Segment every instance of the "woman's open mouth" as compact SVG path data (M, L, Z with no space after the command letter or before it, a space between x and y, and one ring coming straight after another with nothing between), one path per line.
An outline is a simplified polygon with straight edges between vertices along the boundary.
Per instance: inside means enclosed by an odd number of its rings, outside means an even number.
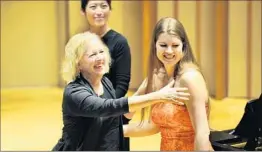
M175 59L175 55L171 54L173 55L164 54L163 56L165 60L170 61L170 60L174 60Z
M97 70L99 70L103 69L104 64L103 66L103 64L98 64L100 65L96 65L93 67Z

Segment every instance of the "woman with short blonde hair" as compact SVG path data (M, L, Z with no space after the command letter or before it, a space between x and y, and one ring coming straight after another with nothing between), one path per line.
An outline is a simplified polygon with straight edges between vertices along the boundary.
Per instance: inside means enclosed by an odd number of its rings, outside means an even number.
M99 36L95 34L87 32L85 33L80 33L73 36L66 45L65 50L65 56L64 61L62 67L62 76L64 80L68 83L74 80L79 73L79 71L77 65L77 64L83 55L87 50L85 50L84 46L86 42L91 41L94 37L99 38ZM110 62L111 64L111 59L110 55L109 50L103 42L103 49L106 53L106 63L107 61L106 68L106 73L109 72Z

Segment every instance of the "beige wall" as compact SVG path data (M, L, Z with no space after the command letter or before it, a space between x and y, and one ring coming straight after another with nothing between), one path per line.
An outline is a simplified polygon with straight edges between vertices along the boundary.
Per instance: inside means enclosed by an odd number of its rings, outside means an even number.
M255 97L262 93L262 75L261 73L262 65L261 61L262 59L261 49L262 51L261 44L262 46L261 34L262 30L261 32L261 2L257 1L253 1L252 4L252 24L251 29L252 34L251 51L251 75L251 97Z
M251 97L257 97L261 92L261 2L257 1L251 1L251 11L248 11L248 2L242 1L231 1L225 2L228 7L227 13L228 21L227 26L228 32L219 37L217 29L220 25L219 20L214 17L218 15L216 10L219 8L217 2L213 1L152 1L152 6L156 5L156 9L151 11L155 11L157 15L147 14L148 18L154 18L159 19L166 16L177 17L184 25L190 40L192 47L207 81L209 90L211 95L216 96L219 87L215 86L221 81L217 78L222 75L227 81L223 85L226 91L225 96L236 97L248 97L249 91ZM60 2L48 1L43 2L39 1L17 2L9 1L1 2L1 87L48 86L56 86L61 80L59 73L60 64L63 53L64 45L70 36L87 29L87 24L84 17L80 12L80 5L79 1ZM143 67L145 63L143 55L146 50L142 50L149 44L142 38L146 35L151 37L151 32L145 32L142 27L147 27L150 21L150 27L154 26L152 21L143 19L147 9L142 1L113 1L112 4L113 9L109 23L112 28L121 33L128 39L130 45L132 57L132 71L130 89L136 89L143 80ZM228 39L228 44L224 51L228 52L221 56L225 58L219 61L227 61L226 68L216 69L217 65L219 44L218 39ZM251 42L247 43L248 38L247 35L251 35ZM248 23L248 16L252 16L251 23ZM246 49L251 45L250 50ZM248 30L248 26L253 27ZM250 57L246 54L250 52Z
M213 73L215 73L215 67L214 69L215 61L215 33L215 23L214 19L215 13L215 4L211 1L203 1L201 4L200 14L201 18L201 23L209 23L207 24L201 24L200 27L200 35L196 35L196 39L200 40L199 54L200 58L198 61L201 67L201 69L206 79L208 88L210 92L211 95L215 95L215 77Z
M68 13L69 31L69 35L70 37L77 33L85 31L87 29L88 25L85 19L85 17L81 12L81 6L79 1L68 1Z
M163 17L173 17L174 15L174 8L175 2L173 1L157 1L157 20L161 19Z
M58 56L57 49L57 38L58 40L57 31L57 16L55 15L56 9L56 3L53 1L39 2L41 1L1 1L1 88L12 87L48 86L56 86L58 83L58 67L57 60Z
M122 19L123 25L123 33L122 33L127 39L129 43L131 52L131 74L130 89L135 89L141 84L143 80L143 76L142 72L143 70L141 65L143 64L142 49L142 44L143 46L142 39L142 35L141 37L142 30L141 25L142 19L141 2L139 1L135 1L133 2L129 1L125 1L123 4L123 9L125 10L123 13L123 21ZM116 9L114 8L113 12Z
M246 33L247 25L247 2L243 1L239 1L235 2L231 1L229 3L229 50L228 54L229 60L229 81L228 86L229 90L228 95L231 96L244 96L246 95L247 87L246 81L247 77L247 68L246 63L247 57L246 59L247 47L247 31Z
M229 56L229 81L228 86L229 90L228 95L232 97L244 97L248 96L248 89L250 89L251 93L251 97L258 97L261 92L261 2L255 1L251 1L251 22L248 22L248 2L242 1L235 2L231 1L229 3ZM250 41L251 49L247 47L249 39ZM249 69L248 64L251 64L251 69ZM250 33L247 32L251 32L251 37L249 37ZM250 55L250 59L246 58ZM249 81L248 76L251 77ZM248 28L248 25L252 27ZM250 88L247 87L250 85Z

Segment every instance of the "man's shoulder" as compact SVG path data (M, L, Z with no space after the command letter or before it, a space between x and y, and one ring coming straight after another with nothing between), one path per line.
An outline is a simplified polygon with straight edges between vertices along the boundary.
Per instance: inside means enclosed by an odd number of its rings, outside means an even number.
M111 30L112 38L115 42L119 44L126 43L127 43L127 41L126 37L122 34L114 30Z

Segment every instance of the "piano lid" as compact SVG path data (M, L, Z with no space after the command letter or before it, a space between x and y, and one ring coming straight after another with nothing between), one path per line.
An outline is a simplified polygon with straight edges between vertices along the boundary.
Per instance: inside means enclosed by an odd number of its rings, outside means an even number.
M247 138L251 138L255 137L262 136L260 133L260 136L258 133L260 132L261 134L262 123L262 93L259 98L259 99L252 100L247 103L246 105L244 114L241 120L235 129L232 134Z

